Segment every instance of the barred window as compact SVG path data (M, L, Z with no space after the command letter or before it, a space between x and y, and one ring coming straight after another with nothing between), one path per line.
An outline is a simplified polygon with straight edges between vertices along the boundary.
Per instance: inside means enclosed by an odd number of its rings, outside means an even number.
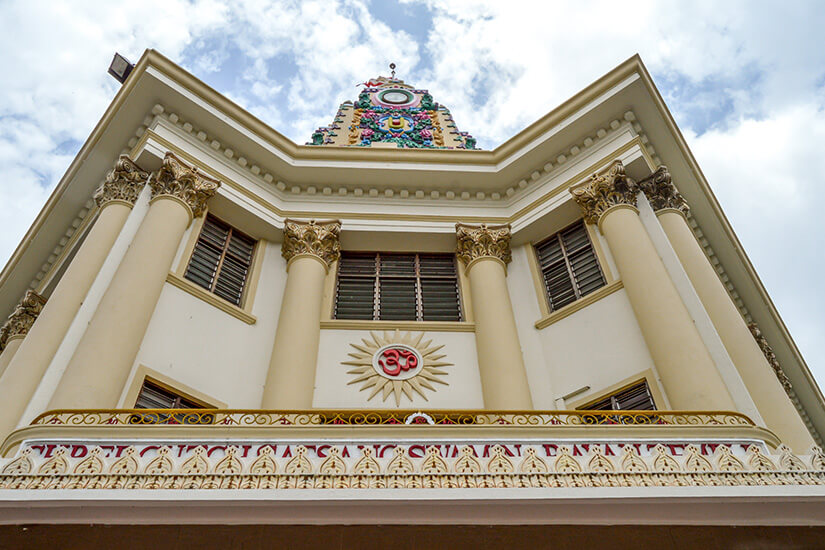
M547 298L550 311L555 311L579 299L604 286L606 282L583 221L580 221L539 243L535 247L547 294Z
M213 216L207 215L184 277L195 284L236 305L240 305L249 274L256 241Z
M656 410L656 406L646 381L641 382L628 387L580 408L580 410Z
M339 263L335 310L335 319L370 320L439 321L462 321L455 255L449 254L355 253L343 252Z

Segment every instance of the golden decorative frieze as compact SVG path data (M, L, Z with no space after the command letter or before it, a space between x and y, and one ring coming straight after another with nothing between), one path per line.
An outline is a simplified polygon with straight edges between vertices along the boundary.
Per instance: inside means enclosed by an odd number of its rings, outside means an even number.
M312 255L322 260L324 264L328 267L340 257L340 243L339 238L341 227L341 222L336 220L326 221L311 220L307 222L286 219L284 225L284 241L282 247L282 256L288 261L297 255L306 254Z
M141 191L149 178L149 174L143 170L126 155L120 155L113 169L108 173L104 182L94 193L93 198L99 208L113 201L119 201L134 205Z
M754 322L747 325L750 331L764 355L768 363L785 390L789 395L794 391L791 383L781 366L776 356L767 340L755 322Z
M152 190L152 198L163 196L170 196L178 199L188 206L194 218L201 216L205 210L207 200L213 196L221 185L219 181L208 177L200 173L197 167L190 167L186 165L172 153L168 152L163 160L162 166L149 183Z
M364 338L361 342L349 344L357 351L349 353L350 359L341 363L352 368L347 373L356 377L348 384L361 384L361 391L371 389L367 402L380 393L384 402L390 395L394 396L396 406L400 406L402 395L412 402L414 392L427 401L425 390L436 391L434 384L449 385L443 378L449 374L443 369L454 364L443 360L447 355L438 352L445 346L441 345L432 345L432 340L424 340L424 333L402 333L397 330L392 333L385 332L381 335L371 331L372 340Z
M467 266L475 260L485 257L492 257L500 260L507 265L512 259L510 244L511 236L511 228L509 224L501 225L472 225L456 223L457 255Z
M214 409L114 409L110 410L55 410L40 414L31 425L110 426L161 425L166 424L252 426L279 426L370 425L395 425L421 422L420 410L328 410L294 411ZM754 422L744 414L731 411L537 411L522 412L483 410L448 411L427 409L426 423L438 426L472 425L521 426L529 427L572 426L755 426Z
M25 336L29 331L33 325L41 311L46 301L42 296L31 290L27 290L23 297L7 320L0 329L0 350L4 349L9 340L16 337Z
M638 186L645 194L651 206L655 212L665 209L674 209L686 214L689 212L689 208L685 200L671 180L671 176L666 166L662 165L648 177L638 182Z
M513 441L463 443L459 441L420 443L365 442L340 445L311 441L298 443L280 442L254 444L170 442L93 444L77 443L30 443L14 458L0 460L0 489L233 489L454 488L690 486L825 486L825 455L819 447L813 447L808 455L796 455L783 445L774 451L752 442L616 443L581 443Z
M624 167L621 161L617 160L610 165L608 169L598 174L594 174L587 180L570 188L570 193L583 212L585 221L592 224L597 224L602 215L613 206L623 205L636 206L637 196L639 189L635 181L626 175Z

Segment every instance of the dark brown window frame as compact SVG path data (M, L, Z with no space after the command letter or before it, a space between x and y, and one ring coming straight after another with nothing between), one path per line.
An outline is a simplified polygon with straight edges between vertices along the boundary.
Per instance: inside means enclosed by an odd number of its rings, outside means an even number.
M333 301L333 318L343 320L388 321L443 322L424 319L425 311L422 280L436 280L449 281L455 285L457 319L451 322L464 322L463 301L461 290L459 266L455 254L434 252L388 252L366 251L342 251L342 255L359 256L366 258L374 258L374 268L371 274L347 274L346 277L365 279L372 279L373 286L372 297L372 316L368 319L358 319L350 317L339 317L338 307L341 287L341 261L339 260L338 269L336 274L335 293ZM381 319L381 279L414 280L415 288L415 319ZM381 256L414 256L414 275L384 274L381 271ZM421 256L436 256L451 257L453 264L453 274L449 276L439 275L421 275Z
M580 219L533 245L533 250L543 285L545 301L551 313L573 303L607 285L607 280L594 244L584 221ZM583 295L576 275L571 264L570 257L584 249L580 248L569 252L562 239L562 235L577 226L581 226L586 238L587 245L598 269L601 279L601 285ZM551 241L555 241L561 249L562 257L575 299L560 306L554 305L546 275L542 267L540 248Z
M609 392L578 407L577 410L587 410L591 411L602 410L622 411L629 410L658 410L654 396L647 378L643 378L622 387L614 391ZM628 409L620 408L619 397L630 392L635 390L643 385L652 408L648 409ZM599 405L609 403L612 408L593 408Z
M172 398L171 406L167 407L160 407L159 410L170 409L183 409L192 410L192 413L165 414L159 413L136 413L130 417L130 424L214 424L214 415L197 413L198 409L211 409L215 407L156 380L146 377L142 383L134 404L134 409L152 409L151 407L141 406L141 398L147 388L166 397Z
M187 263L184 273L184 278L219 298L241 308L246 300L249 283L258 250L258 240L243 232L211 213L207 213ZM198 253L199 246L218 248L212 243L206 244L206 239L203 235L207 225L212 220L216 226L223 226L227 231L226 239L220 251L220 255L210 284L206 286L199 281L189 276L192 263ZM227 256L245 267L246 271L240 290L240 295L237 302L216 292L226 260ZM230 251L230 245L234 235L247 241L251 249L248 260ZM203 239L205 243L201 244Z

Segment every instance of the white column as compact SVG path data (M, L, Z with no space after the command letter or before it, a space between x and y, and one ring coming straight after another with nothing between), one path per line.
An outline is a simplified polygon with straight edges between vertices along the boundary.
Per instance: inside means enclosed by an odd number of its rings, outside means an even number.
M115 406L125 384L183 235L193 218L203 214L207 201L216 191L220 183L202 175L195 169L185 165L171 153L167 153L160 170L150 182L152 197L149 209L101 300L95 313L77 347L51 400L49 408L110 408Z
M807 450L813 443L813 439L788 396L779 378L769 362L758 344L695 236L687 220L689 207L673 183L666 167L662 166L649 177L639 183L657 215L658 219L726 349L766 424L787 444L798 451Z
M320 333L321 310L325 278L330 266L340 255L339 235L341 226L340 221L317 222L304 222L285 220L282 254L287 260L288 274L261 405L265 409L311 409L313 399Z
M735 406L724 382L692 319L640 219L635 205L639 188L633 180L626 176L621 161L615 161L605 172L594 176L569 190L582 209L587 223L597 223L607 240L641 331L659 373L671 404L676 410L735 410Z
M15 426L28 405L56 352L64 338L100 269L109 253L149 175L138 167L128 156L122 155L93 196L100 210L96 219L65 272L61 277L33 327L29 338L18 344L19 348L13 360L9 360L6 375L0 382L0 401L4 404L0 409L0 432L7 433Z
M513 310L506 281L506 266L511 260L509 225L497 226L473 226L458 223L456 227L458 257L465 263L471 289L471 298L476 329L476 346L485 408L500 410L527 410L533 407Z

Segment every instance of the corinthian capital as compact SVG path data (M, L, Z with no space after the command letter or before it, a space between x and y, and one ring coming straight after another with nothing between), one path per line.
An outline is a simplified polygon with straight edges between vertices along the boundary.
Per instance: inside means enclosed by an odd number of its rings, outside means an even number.
M152 197L171 196L180 200L190 208L193 217L199 217L205 210L207 200L212 197L220 186L220 182L201 174L196 167L190 167L185 164L171 152L167 152L161 167L149 184L152 190Z
M479 258L486 257L491 257L499 259L505 264L509 263L512 259L510 246L511 232L509 224L503 225L471 225L456 223L457 253L458 257L467 265Z
M635 207L638 190L637 184L625 174L624 166L621 161L615 160L605 172L592 175L588 180L570 188L571 194L584 213L584 218L587 223L597 223L602 215L613 206L622 205L629 205Z
M4 349L9 339L16 337L25 336L31 328L45 304L45 299L34 291L28 290L13 312L8 318L4 325L0 329L0 350Z
M104 182L92 196L99 208L113 201L125 202L133 206L137 198L148 178L149 174L143 170L126 155L120 155L113 169L108 173Z
M666 166L663 165L658 167L656 171L646 178L637 183L643 192L644 192L654 211L657 211L670 208L678 210L685 214L689 211L688 205L671 180L671 176Z
M297 255L306 254L312 255L322 260L328 268L340 255L340 247L339 236L341 228L341 222L336 220L330 221L318 221L312 220L305 222L287 219L284 228L284 241L282 247L282 255L288 261Z

